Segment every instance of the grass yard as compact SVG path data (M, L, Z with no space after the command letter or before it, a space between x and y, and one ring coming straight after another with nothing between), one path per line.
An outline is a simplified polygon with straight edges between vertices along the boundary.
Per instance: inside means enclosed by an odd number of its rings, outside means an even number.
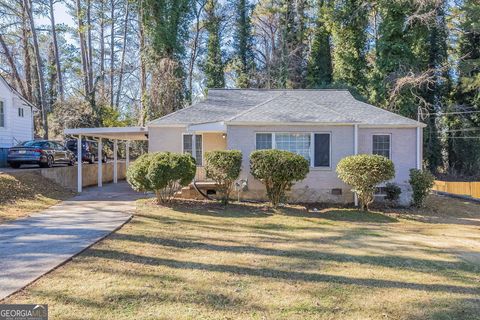
M74 192L62 187L34 172L27 171L12 173L0 173L0 223L26 216L30 213L43 210L64 200L73 196Z
M150 200L140 200L136 215L130 223L108 238L4 302L9 303L48 303L51 319L480 319L480 205L434 196L430 200L433 210L401 211L390 210L386 213L362 213L354 210L324 209L318 212L308 212L300 207L283 208L275 214L260 205L231 205L225 209L215 203L185 202L170 208L158 207Z

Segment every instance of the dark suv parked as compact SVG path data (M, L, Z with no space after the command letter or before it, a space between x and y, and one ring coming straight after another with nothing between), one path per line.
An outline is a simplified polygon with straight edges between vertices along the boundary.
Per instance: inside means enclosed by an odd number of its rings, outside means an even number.
M75 162L75 157L73 153L56 141L42 140L32 140L30 141L25 141L14 147L10 148L7 157L7 163L13 168L18 168L23 164L37 164L43 167L51 167L55 164L60 163L66 164L73 166Z
M97 141L89 140L82 140L82 161L85 161L89 163L93 163L98 160L98 145ZM66 148L75 154L75 158L77 155L77 139L71 139L66 142ZM103 157L102 162L107 162L107 157L104 151L101 157Z

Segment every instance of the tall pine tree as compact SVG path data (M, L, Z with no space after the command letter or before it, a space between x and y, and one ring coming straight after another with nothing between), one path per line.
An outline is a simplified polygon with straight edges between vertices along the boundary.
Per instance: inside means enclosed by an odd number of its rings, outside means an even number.
M174 111L184 106L185 91L184 78L184 74L181 62L184 54L184 44L186 40L189 20L191 16L191 6L190 0L167 0L163 1L149 0L143 0L138 8L142 14L142 24L145 35L146 41L149 45L150 50L145 53L145 58L150 74L149 92L146 98L146 120L155 118Z
M369 21L367 2L364 0L335 0L333 13L332 34L334 45L333 57L334 61L333 76L334 82L355 87L360 93L365 94L367 82L366 78L367 70L366 52L367 42L367 28Z
M207 53L205 61L203 63L203 68L205 75L207 88L222 88L225 86L224 65L222 58L220 35L220 30L221 18L218 14L217 10L218 0L208 0L205 7L206 16L205 27L208 33L207 48Z
M234 59L236 75L236 86L240 88L249 88L252 84L251 78L252 78L255 67L253 47L253 41L251 31L251 9L248 0L236 0L235 5L236 12L235 13L236 17L235 21L234 42L233 44L235 59Z
M331 13L330 0L320 0L318 4L318 10L314 32L310 56L308 60L307 69L307 87L312 88L317 88L323 86L332 84L332 63L330 37L331 37L328 24L328 18Z
M452 106L448 111L461 112L473 111L471 113L453 114L449 116L446 120L448 130L447 135L448 149L447 149L449 169L454 173L465 175L478 175L480 171L480 77L480 2L473 0L464 0L460 8L453 11L458 40L456 48L456 53L459 58L458 69L458 81L453 91Z
M377 2L377 18L380 22L378 27L377 36L377 40L375 46L375 59L373 69L369 81L369 100L376 105L386 108L395 109L402 115L412 117L416 115L417 109L412 95L407 89L400 93L400 96L395 98L395 106L390 106L389 95L396 78L409 71L413 71L412 68L415 59L411 49L412 40L409 34L410 29L406 23L408 15L412 12L412 8L408 1L397 1L381 0Z

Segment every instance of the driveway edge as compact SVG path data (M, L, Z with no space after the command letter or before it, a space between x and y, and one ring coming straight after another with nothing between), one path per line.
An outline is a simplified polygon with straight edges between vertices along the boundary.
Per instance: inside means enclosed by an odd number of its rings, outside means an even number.
M39 276L27 284L13 292L2 298L0 298L0 303L3 303L6 299L19 292L25 289L41 278L47 275L69 262L74 258L89 249L93 246L119 230L132 220L134 214L131 214L126 220L117 227L106 234L100 237L86 247L82 249L65 260L49 270L43 274Z

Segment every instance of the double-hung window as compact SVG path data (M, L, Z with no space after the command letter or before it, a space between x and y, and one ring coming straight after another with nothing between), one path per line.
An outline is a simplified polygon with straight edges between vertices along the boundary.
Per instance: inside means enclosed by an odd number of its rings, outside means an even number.
M197 166L201 166L203 165L202 156L203 152L202 147L202 135L195 135L195 155L194 157L196 161ZM183 137L183 152L186 153L193 155L193 143L192 134L184 134Z
M5 127L5 111L4 102L2 101L0 101L0 127Z
M302 156L309 161L311 167L330 167L330 133L307 133L303 132L295 133L291 132L287 133L282 132L278 133L256 133L256 150L267 149L277 149L284 150L296 153Z
M372 153L377 155L381 155L389 159L391 158L391 136L388 134L374 134L372 137Z

